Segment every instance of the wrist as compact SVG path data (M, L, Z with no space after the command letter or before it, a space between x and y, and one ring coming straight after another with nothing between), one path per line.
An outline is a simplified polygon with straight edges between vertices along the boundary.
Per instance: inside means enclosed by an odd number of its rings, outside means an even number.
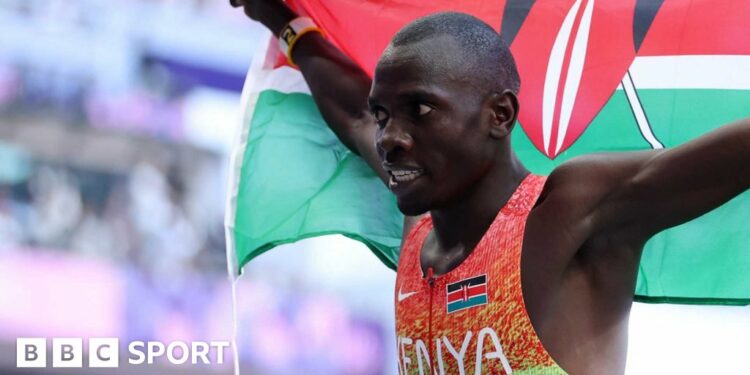
M264 25L277 37L278 37L283 28L293 20L299 16L285 4L281 3L280 8L273 11L260 13L268 16L263 19L258 20Z
M296 66L293 56L294 51L300 39L309 34L322 34L322 31L312 19L308 17L297 17L291 21L281 29L278 40L279 42L280 50L285 53L289 62L292 66Z

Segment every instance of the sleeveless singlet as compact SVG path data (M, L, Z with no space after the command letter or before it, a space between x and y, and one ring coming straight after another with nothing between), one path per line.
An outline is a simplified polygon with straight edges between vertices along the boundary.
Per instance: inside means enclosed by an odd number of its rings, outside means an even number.
M432 221L428 215L420 220L410 232L403 246L398 267L395 292L397 349L400 374L461 374L565 374L543 347L532 326L524 305L521 288L520 263L523 237L526 220L540 194L546 177L530 175L525 178L497 216L472 253L458 266L446 274L435 277L423 274L420 265L420 252L426 236L432 229Z

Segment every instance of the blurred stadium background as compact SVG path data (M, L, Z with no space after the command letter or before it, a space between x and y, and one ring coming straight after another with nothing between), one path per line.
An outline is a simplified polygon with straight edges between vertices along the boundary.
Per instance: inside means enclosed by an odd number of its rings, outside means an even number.
M0 0L0 374L231 374L231 352L224 365L176 367L165 363L112 370L19 370L15 368L16 337L119 337L122 341L229 340L232 334L232 299L225 264L223 214L228 155L235 132L240 89L256 43L258 28L223 0L140 0L118 1L84 0ZM238 286L239 348L243 374L395 374L396 351L393 329L393 284L396 277L362 246L337 236L282 247L251 262ZM629 373L698 373L705 370L736 369L742 362L742 348L750 348L750 309L636 306L633 317Z

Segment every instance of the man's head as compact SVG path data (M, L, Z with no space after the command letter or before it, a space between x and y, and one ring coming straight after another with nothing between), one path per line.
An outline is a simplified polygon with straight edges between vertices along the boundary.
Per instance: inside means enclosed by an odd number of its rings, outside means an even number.
M381 56L379 63L383 63L393 56L399 47L408 47L429 39L441 36L448 36L455 41L460 50L461 54L457 55L448 55L439 50L435 51L423 51L428 53L437 51L437 56L446 62L450 62L460 65L474 77L478 77L486 90L497 90L499 85L517 94L520 87L520 81L513 57L507 45L496 31L492 27L481 20L469 14L452 12L443 12L420 18L403 27L394 37L388 47Z
M440 13L413 21L397 33L378 62L369 99L371 110L378 124L377 148L386 168L391 174L390 187L398 198L399 207L404 213L413 215L455 204L486 176L489 171L509 155L509 133L517 116L518 107L516 96L520 83L513 59L507 46L494 29L475 17L458 13Z

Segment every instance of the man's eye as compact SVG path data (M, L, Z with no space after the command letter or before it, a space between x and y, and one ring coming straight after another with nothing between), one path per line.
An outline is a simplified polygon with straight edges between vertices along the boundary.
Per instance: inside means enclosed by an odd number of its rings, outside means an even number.
M427 105L423 104L419 104L418 107L418 114L421 116L429 114L433 109L433 108Z
M379 122L379 123L384 121L387 120L387 115L384 110L376 109L372 111L372 113L376 121Z

